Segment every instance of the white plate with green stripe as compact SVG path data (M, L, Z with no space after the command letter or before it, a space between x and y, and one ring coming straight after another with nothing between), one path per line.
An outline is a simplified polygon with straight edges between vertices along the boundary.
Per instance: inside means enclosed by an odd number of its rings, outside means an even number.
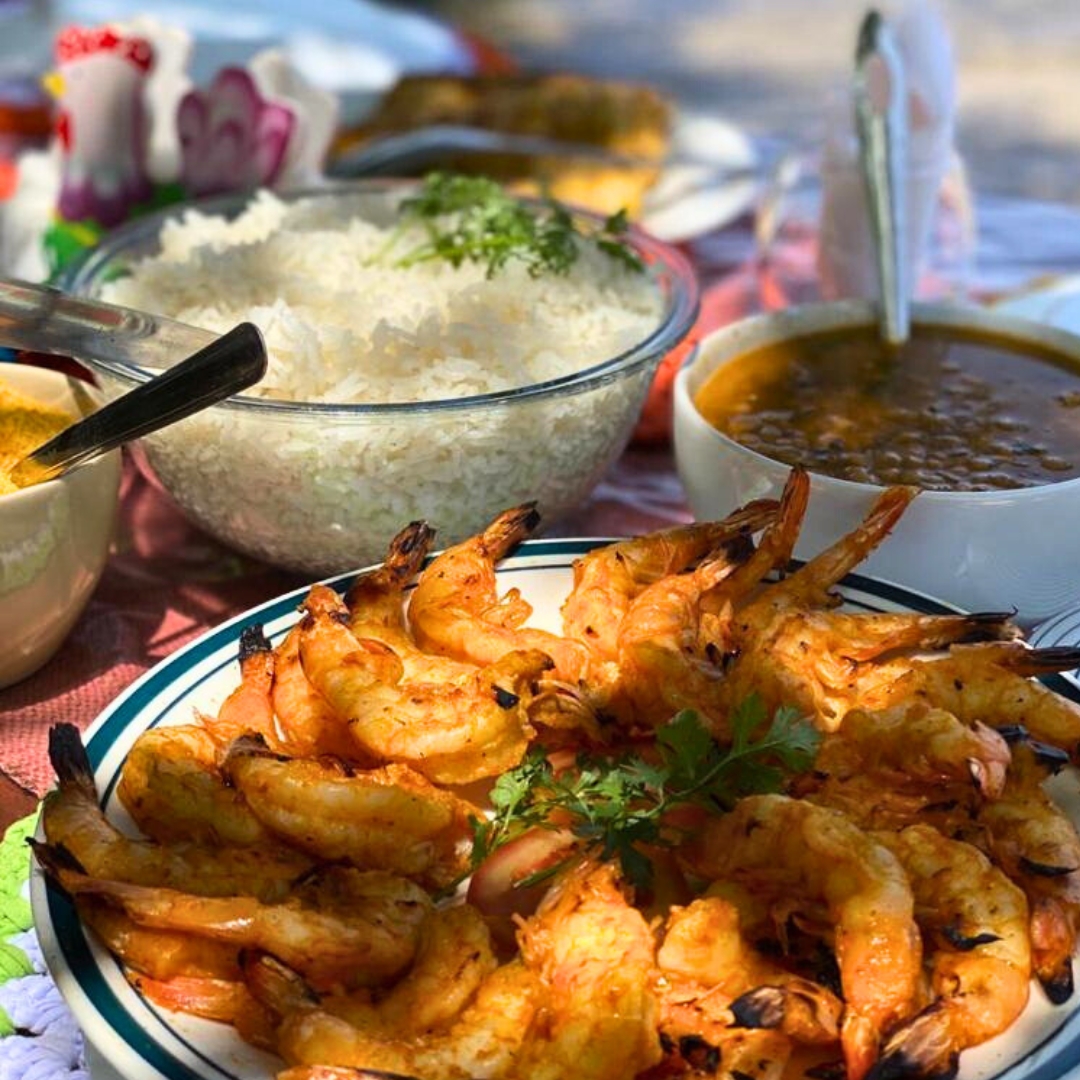
M164 1010L143 998L126 980L118 962L83 928L68 899L35 869L30 883L36 927L50 971L95 1054L120 1080L270 1080L283 1066L279 1059L242 1043L231 1027ZM193 722L196 711L213 714L238 682L237 651L242 629L260 623L271 642L277 644L296 621L304 587L252 609L200 637L147 673L98 717L86 735L87 749L107 815L120 824L128 821L115 791L124 759L137 736L152 727ZM1008 1032L961 1056L960 1080L1057 1080L1080 1069L1080 1021L1075 1000L1053 1008L1033 983L1030 1005ZM594 539L528 541L498 568L500 589L517 587L534 608L531 624L553 630L559 628L559 608L572 583L572 561L605 540ZM955 610L937 601L883 582L852 574L840 587L846 605L850 610L935 613ZM1057 690L1080 699L1076 686L1064 680L1050 680ZM328 583L343 591L353 575L332 578Z

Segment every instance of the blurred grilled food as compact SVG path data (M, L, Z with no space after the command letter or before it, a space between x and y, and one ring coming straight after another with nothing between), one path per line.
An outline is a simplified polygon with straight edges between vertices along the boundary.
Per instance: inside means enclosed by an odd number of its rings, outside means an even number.
M391 88L364 124L344 132L336 140L329 165L374 139L433 125L461 125L505 133L546 137L568 144L566 153L535 155L472 152L439 160L438 167L488 175L503 181L515 191L530 194L545 192L559 200L609 214L624 208L632 215L639 213L645 192L655 183L669 147L672 108L658 92L644 85L564 73L532 74L473 75L408 75ZM572 143L594 147L636 160L633 164L573 155Z

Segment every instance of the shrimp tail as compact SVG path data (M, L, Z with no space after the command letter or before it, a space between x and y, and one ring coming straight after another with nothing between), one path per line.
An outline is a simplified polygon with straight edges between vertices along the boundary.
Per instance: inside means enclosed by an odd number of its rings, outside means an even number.
M242 667L247 661L255 657L260 657L271 652L272 647L264 631L262 624L255 623L244 627L240 635L238 646L238 658Z
M345 592L345 603L350 612L363 604L371 589L401 592L419 571L434 541L435 529L423 521L414 521L401 530L391 541L384 562L372 571L359 575Z
M65 880L72 874L86 875L86 870L68 848L61 844L52 844L44 843L28 836L27 841L36 860L46 875L64 887Z
M881 1055L866 1075L865 1080L952 1080L958 1073L959 1054L952 1039L948 1038L948 1029L942 1025L939 1014L945 1006L940 1000L930 1005L891 1036L883 1047Z
M56 775L61 788L75 788L96 802L97 794L91 765L79 729L73 723L61 722L51 726L48 735L48 752L50 763Z
M739 996L729 1006L735 1027L779 1029L802 1044L833 1043L838 1039L842 1005L839 999L828 990L807 980L793 980L782 985L768 985L755 988Z
M240 960L244 981L255 999L272 1014L280 1018L290 1013L318 1007L321 999L307 984L300 974L270 954L257 950L242 950Z
M1040 648L1020 648L1010 651L1005 657L1004 666L1018 674L1029 676L1036 676L1064 672L1080 667L1080 647L1070 646L1053 646Z
M1039 983L1051 1004L1060 1005L1070 1000L1074 992L1074 975L1071 958L1064 958L1055 971L1037 972Z
M1074 975L1072 958L1075 942L1075 933L1070 919L1059 900L1049 897L1039 897L1032 902L1030 925L1034 973L1048 1000L1055 1005L1063 1004L1072 997L1074 990Z
M483 547L489 556L497 560L501 559L519 543L534 532L541 520L536 501L532 500L510 509L499 515L482 534Z

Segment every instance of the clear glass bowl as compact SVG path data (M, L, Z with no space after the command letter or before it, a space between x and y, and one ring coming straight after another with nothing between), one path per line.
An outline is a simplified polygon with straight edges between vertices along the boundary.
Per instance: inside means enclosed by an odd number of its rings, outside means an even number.
M544 523L551 524L581 503L626 446L660 361L686 336L696 317L699 291L693 271L677 250L639 232L629 238L662 293L662 314L655 328L634 347L574 374L508 391L451 399L399 404L323 404L238 396L140 441L142 464L194 522L223 542L255 558L305 574L329 575L381 560L391 537L407 522L423 518L436 528L440 544L452 544L479 530L499 511L527 500L536 500ZM60 286L78 295L99 296L104 283L128 272L133 263L157 252L161 225L191 206L234 216L247 200L222 198L175 207L116 230L69 270ZM155 374L147 368L85 360L110 398L123 393ZM300 194L322 198L370 196L371 214L382 214L401 186L369 181Z

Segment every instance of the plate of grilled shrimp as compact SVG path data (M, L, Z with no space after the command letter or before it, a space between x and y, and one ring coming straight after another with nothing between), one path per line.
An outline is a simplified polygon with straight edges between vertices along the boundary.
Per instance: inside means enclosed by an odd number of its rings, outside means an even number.
M724 518L626 539L536 540L533 506L509 507L476 536L438 552L426 523L405 525L378 566L287 594L213 630L148 673L81 735L58 723L49 742L58 784L46 798L34 847L33 912L49 966L92 1046L125 1078L296 1080L503 1078L846 1077L850 1080L1063 1076L1080 1065L1080 1027L1073 984L1080 874L1073 758L1080 743L1080 704L1056 672L1077 667L1077 650L1031 648L1005 613L965 613L854 572L903 514L915 491L888 488L859 528L803 564L791 559L808 498L808 474L794 469L781 499L752 502Z

